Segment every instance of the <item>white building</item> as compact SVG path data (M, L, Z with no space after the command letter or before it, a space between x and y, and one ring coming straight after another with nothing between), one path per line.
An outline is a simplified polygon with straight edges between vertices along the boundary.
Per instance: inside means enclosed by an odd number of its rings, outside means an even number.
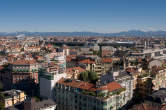
M42 77L40 79L40 95L44 98L52 98L53 99L54 98L53 93L55 84L63 77L65 78L66 77L66 73L60 74L53 74L49 73L51 74L46 74Z
M66 61L65 56L57 56L55 57L53 62L50 62L54 64L53 67L51 64L46 67L45 70L46 70L42 75L40 79L40 95L44 98L52 98L54 97L52 93L53 93L54 89L54 87L57 81L59 81L63 76L65 79L66 75Z
M53 100L53 96L54 97L52 93L53 93L55 84L63 77L65 78L66 76L66 56L65 56L63 51L62 53L60 49L59 51L51 54L48 54L44 57L46 57L46 62L48 63L47 67L44 67L43 70L42 74L40 78L40 95L44 98L52 98Z

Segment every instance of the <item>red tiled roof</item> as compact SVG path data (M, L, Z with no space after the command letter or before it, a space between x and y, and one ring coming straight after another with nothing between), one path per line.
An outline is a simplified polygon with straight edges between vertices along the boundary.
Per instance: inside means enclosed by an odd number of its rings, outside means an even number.
M110 58L102 58L102 63L112 63L112 59Z
M34 60L18 60L16 61L15 61L11 64L16 65L20 65L29 64L33 64L37 62Z
M79 72L82 72L86 70L80 67L71 67L73 68L68 68L67 71L68 74L70 74L74 72L74 70L79 70Z
M47 47L52 47L52 45L50 44L48 44Z
M68 55L67 57L71 58L75 58L77 56L75 55Z
M142 59L140 58L138 58L138 62L142 62Z
M115 82L111 82L106 85L99 88L96 88L96 86L94 84L82 81L79 81L73 80L70 82L66 82L64 78L61 79L57 82L61 84L62 84L76 88L80 88L81 89L90 91L103 90L107 90L111 92L118 89L122 88L122 86L116 82L114 81Z
M72 59L76 59L76 55L68 55L66 59L69 63Z
M70 81L72 82L66 82L64 78L61 79L57 82L61 84L62 84L73 87L74 88L79 88L85 90L94 90L92 89L96 86L95 85L87 82L82 81L78 81L78 82L75 80Z
M111 92L118 89L122 88L122 86L116 82L114 81L109 83L108 84L100 88L97 89L100 90L107 90Z
M96 62L89 60L91 59L87 59L80 61L80 63L87 64L94 64Z

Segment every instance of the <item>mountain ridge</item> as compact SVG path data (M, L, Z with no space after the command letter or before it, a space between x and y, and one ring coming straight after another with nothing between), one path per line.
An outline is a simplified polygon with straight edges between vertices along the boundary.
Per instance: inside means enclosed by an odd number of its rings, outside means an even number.
M74 31L76 32L30 32L26 31L16 32L0 32L0 36L16 36L22 34L24 34L26 36L76 36L80 37L89 36L99 36L112 37L116 37L120 36L119 37L123 36L134 37L166 37L166 31L160 31L162 30L156 31L149 31L133 30L128 30L130 31L125 31L114 33L106 33L90 32L86 31L78 32Z

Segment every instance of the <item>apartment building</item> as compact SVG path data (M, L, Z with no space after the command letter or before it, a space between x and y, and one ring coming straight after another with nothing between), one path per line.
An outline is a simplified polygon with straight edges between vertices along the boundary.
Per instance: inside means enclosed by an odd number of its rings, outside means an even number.
M114 81L107 84L103 86L97 85L92 84L87 82L76 80L62 78L56 83L55 88L55 98L57 105L57 109L60 110L111 110L116 110L122 107L125 103L125 87L124 89L121 85Z
M59 69L58 66L55 65L53 66L50 65L44 69L46 70L41 74L40 79L40 96L44 98L49 98L53 99L54 97L54 93L53 95L54 91L54 87L57 82L63 77L66 77L66 73L59 73Z
M55 62L59 67L59 71L58 69L59 74L62 74L66 72L66 56L55 56L53 62Z
M86 71L86 70L78 66L79 67L75 67L67 68L66 73L68 78L77 79L79 78L80 73Z
M154 86L153 87L154 90L157 90L161 88L165 88L166 86L166 78L165 80L166 76L166 69L164 68L159 67L155 66L152 68L151 76L153 80L152 81Z
M131 74L130 74L125 71L120 71L119 73L118 71L116 75L114 75L115 82L116 81L124 88L126 88L125 97L126 97L125 100L126 98L125 103L126 103L132 99L133 95L133 89L134 85L133 87L134 81L134 80Z
M164 48L165 49L161 48L157 48L155 49L143 49L137 52L132 52L131 55L137 57L143 57L141 58L149 57L157 59L159 58L163 58L164 57L165 59L166 55L166 49Z
M38 65L36 61L34 60L18 60L14 62L11 64L12 75L13 77L13 83L19 82L21 80L25 80L23 79L29 78L33 80L34 80L35 83L38 83Z
M36 61L34 60L16 60L16 61L8 65L5 66L7 67L3 67L0 72L0 78L2 82L4 85L5 89L17 88L18 89L25 89L29 87L27 86L31 86L31 83L36 83L37 85L38 81L38 65Z
M4 96L3 100L0 100L4 103L4 107L7 108L18 104L24 101L25 101L26 97L26 95L23 91L19 90L12 89L12 90L2 92L0 93Z

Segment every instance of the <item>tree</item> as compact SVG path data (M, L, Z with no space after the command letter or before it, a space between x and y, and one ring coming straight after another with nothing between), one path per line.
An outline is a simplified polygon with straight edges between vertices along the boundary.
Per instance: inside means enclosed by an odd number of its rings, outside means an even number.
M98 51L93 51L93 55L98 55Z
M80 75L79 79L81 80L90 82L95 84L98 79L97 73L93 71L84 71L86 72L82 72Z
M4 104L3 99L4 101L4 95L0 93L0 110L4 110Z
M0 110L4 110L4 103L0 101Z
M4 90L3 89L3 85L1 81L0 83L0 91Z
M96 82L98 79L97 73L93 71L88 71L88 73L89 79L91 83L96 83Z
M21 51L24 52L24 48L21 48Z
M83 72L80 74L80 78L78 79L85 81L89 81L88 72L86 70L85 72Z
M38 102L40 101L40 98L38 96L34 96L35 101Z

